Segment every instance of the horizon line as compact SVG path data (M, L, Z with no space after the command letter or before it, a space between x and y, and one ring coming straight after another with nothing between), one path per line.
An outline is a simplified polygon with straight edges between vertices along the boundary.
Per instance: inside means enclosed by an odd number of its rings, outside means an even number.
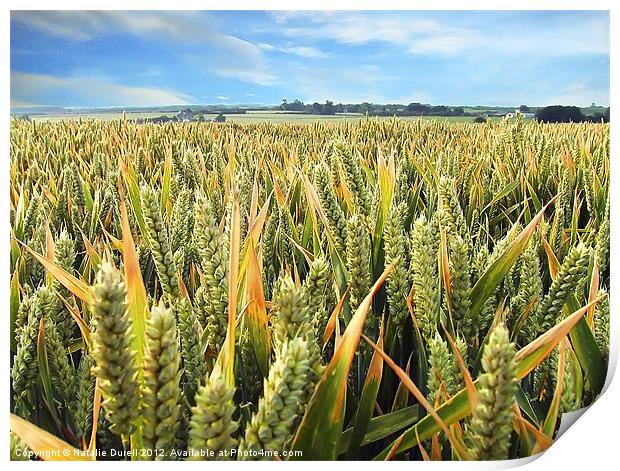
M274 104L264 103L234 103L218 102L216 103L180 103L149 105L118 105L102 106L80 105L35 104L10 105L10 109L29 108L57 108L78 110L81 109L104 110L109 109L122 109L129 108L133 109L146 108L175 107L205 107L214 106L237 107L276 107L281 106L281 103ZM459 105L439 103L439 104L416 102L411 102L407 103L399 102L372 102L368 101L352 102L338 102L331 100L325 100L331 102L335 105L359 105L365 103L372 105L380 105L385 106L389 105L406 106L413 103L429 106L442 106L456 108L460 107L467 108L481 107L496 108L517 108L522 105L508 104L499 105L487 104L457 104ZM592 104L583 106L571 103L555 103L552 105L525 105L531 108L540 108L548 106L575 106L581 108L597 107L604 108L610 107L609 103L606 105L592 102ZM315 103L324 104L326 102L312 101L305 101L299 100L306 105Z

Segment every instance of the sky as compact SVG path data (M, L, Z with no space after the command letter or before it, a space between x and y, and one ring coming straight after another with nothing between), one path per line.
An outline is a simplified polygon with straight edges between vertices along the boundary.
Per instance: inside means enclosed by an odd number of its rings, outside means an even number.
M556 104L587 106L593 103L609 106L609 12L579 11L403 11L229 11L176 12L168 11L13 11L11 15L11 106L56 106L81 107L144 106L187 104L279 104L283 99L309 102L331 100L337 103L425 103L450 105L537 106Z

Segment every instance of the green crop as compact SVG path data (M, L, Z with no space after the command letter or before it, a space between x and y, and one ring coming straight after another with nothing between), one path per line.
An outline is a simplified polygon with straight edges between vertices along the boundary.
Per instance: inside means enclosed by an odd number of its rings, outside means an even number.
M115 459L231 460L372 459L422 460L427 454L440 459L513 459L537 453L549 445L565 412L588 406L601 394L609 358L610 270L609 124L546 124L517 120L474 124L398 119L302 124L135 123L124 119L107 122L92 121L40 123L12 120L10 132L10 246L11 452L14 459L25 449L45 458L47 448L97 449L97 459L116 450ZM440 427L429 403L444 421Z

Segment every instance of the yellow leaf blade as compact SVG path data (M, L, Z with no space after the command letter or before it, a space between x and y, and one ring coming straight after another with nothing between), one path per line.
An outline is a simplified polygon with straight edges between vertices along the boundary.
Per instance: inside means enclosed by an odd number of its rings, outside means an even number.
M94 456L83 453L81 450L75 448L57 437L33 424L14 414L10 414L10 429L25 445L42 459L46 461L94 461Z
M67 272L52 261L33 250L25 244L19 241L16 241L21 245L47 270L65 287L73 294L80 299L88 304L92 304L94 300L90 287L85 283Z

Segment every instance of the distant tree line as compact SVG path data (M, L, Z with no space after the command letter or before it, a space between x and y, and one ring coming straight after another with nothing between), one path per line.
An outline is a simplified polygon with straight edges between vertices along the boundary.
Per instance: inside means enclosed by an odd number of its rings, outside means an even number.
M346 104L340 103L336 104L328 99L324 104L316 102L307 104L297 98L291 102L283 99L279 109L283 111L322 115L330 115L346 113L353 113L374 116L479 116L479 113L468 113L461 106L454 107L442 105L434 105L418 103L400 104L377 104L365 102L357 104ZM543 122L609 122L610 111L608 107L604 113L596 112L590 115L585 115L580 108L573 106L563 106L557 105L538 109L535 115L536 119ZM531 112L530 107L521 104L518 108L521 112Z
M585 115L580 108L573 106L568 106L554 105L538 109L535 115L535 119L542 122L553 123L567 123L571 122L575 123L586 122L604 122L608 123L610 119L610 108L608 107L604 113L597 112L591 115Z
M477 110L466 112L463 107L457 106L434 105L418 103L400 104L377 104L365 102L356 104L335 104L329 100L324 103L305 103L299 99L289 102L285 99L279 106L268 106L257 108L266 112L273 110L319 115L330 115L351 113L372 116L395 116L399 117L414 116L437 116L474 117L476 122L485 122L488 114ZM610 116L610 108L606 108L604 112L596 112L586 115L580 107L572 106L553 105L536 109L534 118L541 122L573 123L588 122L609 122ZM232 106L225 107L210 106L194 110L188 108L181 111L187 113L194 113L190 120L201 121L206 121L205 115L216 114L213 122L225 122L225 114L244 114L251 108ZM163 116L148 119L149 122L158 123L183 120L176 116ZM533 111L526 105L520 105L517 109L523 113ZM503 116L501 112L493 116Z
M280 110L284 111L323 115L331 115L343 113L353 113L376 116L471 116L465 112L463 107L451 107L442 105L434 106L426 104L416 103L411 103L407 105L399 104L377 104L365 102L357 104L345 104L341 103L335 104L331 101L327 100L324 104L316 102L307 104L297 99L289 103L285 98L280 106Z

